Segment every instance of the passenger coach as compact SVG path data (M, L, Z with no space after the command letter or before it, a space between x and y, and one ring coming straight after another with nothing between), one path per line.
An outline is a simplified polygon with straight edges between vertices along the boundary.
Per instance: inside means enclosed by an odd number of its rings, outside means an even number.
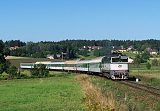
M112 79L128 79L129 75L128 58L127 56L122 56L118 55L120 56L106 56L100 57L90 60L74 60L62 62L36 62L35 64L33 63L21 63L20 66L23 70L24 68L27 69L34 68L34 65L39 64L45 64L47 69L54 70L60 70L81 72L98 74L102 74L102 75Z

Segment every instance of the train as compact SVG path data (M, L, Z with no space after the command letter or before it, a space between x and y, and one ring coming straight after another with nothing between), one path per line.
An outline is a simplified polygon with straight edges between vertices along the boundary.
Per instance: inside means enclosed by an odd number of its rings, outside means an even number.
M98 57L94 59L88 60L71 60L60 62L45 62L27 63L20 63L20 68L23 69L33 69L36 64L45 64L47 69L51 70L68 71L77 72L81 72L91 74L99 74L106 77L114 80L117 79L128 79L129 77L129 69L128 58L127 56L119 55L117 56L106 56Z

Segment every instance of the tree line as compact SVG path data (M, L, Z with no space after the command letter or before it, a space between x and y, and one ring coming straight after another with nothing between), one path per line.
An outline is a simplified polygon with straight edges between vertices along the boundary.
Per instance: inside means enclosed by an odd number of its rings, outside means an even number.
M5 50L9 50L5 47L7 47L3 41L1 39L0 41L0 76L1 76L3 72L6 72L8 74L7 78L5 78L6 79L20 78L24 78L25 76L25 74L21 74L21 73L18 69L18 68L13 65L9 64L11 63L4 58L8 55L9 55L8 51ZM35 65L33 69L29 72L31 72L31 77L48 77L49 73L49 71L47 70L45 65L41 64L37 65ZM0 78L1 79L4 79L4 76L3 78L2 76L2 78Z
M113 48L114 46L114 49L119 49L122 45L124 49L126 49L130 46L131 46L137 51L143 51L147 48L156 49L154 50L160 51L160 40L157 40L151 39L149 40L65 40L57 42L52 41L48 41L34 42L28 42L26 43L19 40L15 40L7 41L4 43L6 46L6 53L9 53L9 55L16 56L23 56L30 57L43 58L47 56L48 54L52 54L53 55L65 53L64 58L67 59L71 59L78 58L80 54L81 55L84 56L88 56L89 51L87 50L89 49L83 49L84 46L99 46L103 48L93 50L93 54L96 56L103 56L109 54ZM18 46L20 47L16 49L9 52L7 49L12 46Z

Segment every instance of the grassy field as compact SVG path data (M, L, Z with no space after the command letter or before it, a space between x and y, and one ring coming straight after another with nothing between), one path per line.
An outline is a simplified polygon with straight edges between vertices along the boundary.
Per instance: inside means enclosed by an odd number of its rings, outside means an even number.
M95 76L91 76L91 79L94 84L100 88L101 88L102 93L108 97L109 94L113 96L113 100L111 101L115 101L115 110L118 111L160 111L160 103L159 99L149 94L144 91L138 90L127 86L122 84L117 83L119 82L114 82L114 81L99 77Z
M84 95L83 94L79 83L75 81L74 76L70 74L64 73L60 73L56 75L56 76L48 78L27 79L3 80L0 81L0 110L3 111L15 111L19 110L26 111L48 111L46 110L55 111L78 111L85 110L85 106L83 102Z
M26 79L6 81L2 80L0 82L0 110L38 110L36 111L43 110L56 110L60 111L62 110L69 111L86 110L84 103L84 98L88 98L88 103L91 108L95 105L95 108L106 108L105 105L110 103L114 106L115 110L122 111L134 110L137 111L153 110L158 111L160 110L160 104L159 100L151 95L145 92L136 90L127 86L102 78L95 76L97 77L91 76L91 82L96 86L96 88L88 83L84 85L80 85L76 80L75 82L74 76L67 73L57 72L52 72L51 70L50 74L54 77L39 79ZM130 67L130 76L134 76L141 79L140 83L149 85L160 88L160 68L157 66L152 66L150 70L146 69L146 64L142 64L138 67L132 64L128 67ZM49 59L37 58L10 58L9 61L13 64L19 67L19 63L24 62L49 61ZM86 96L86 93L88 97L84 97L82 90L86 90L85 96ZM25 70L23 73L30 75L28 71ZM92 93L97 91L97 87L99 91L96 93ZM99 98L108 98L106 99L97 99ZM106 102L97 102L102 100ZM82 83L85 81L81 81ZM113 100L110 102L108 101ZM100 92L101 90L102 94Z
M137 67L132 64L130 66L130 76L134 76L141 79L140 83L145 84L159 88L160 88L160 67L158 66L152 66L151 69L148 70L146 67L146 64L141 64L139 65L141 66Z

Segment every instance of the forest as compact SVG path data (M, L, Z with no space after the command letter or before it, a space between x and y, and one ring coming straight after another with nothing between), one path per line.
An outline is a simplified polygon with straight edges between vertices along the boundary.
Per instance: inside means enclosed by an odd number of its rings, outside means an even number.
M79 56L89 56L90 53L93 52L93 55L96 56L102 56L107 55L111 53L111 50L123 49L127 49L128 47L132 47L132 51L133 50L141 52L144 51L148 48L156 50L158 53L160 50L160 40L157 40L151 39L149 40L65 40L56 42L52 41L48 41L32 42L23 42L19 40L15 40L5 41L4 44L5 48L4 52L8 55L15 56L34 57L39 58L46 58L48 54L49 55L58 55L56 54L62 55L62 53L65 54L64 57L66 59L70 59L79 58Z

